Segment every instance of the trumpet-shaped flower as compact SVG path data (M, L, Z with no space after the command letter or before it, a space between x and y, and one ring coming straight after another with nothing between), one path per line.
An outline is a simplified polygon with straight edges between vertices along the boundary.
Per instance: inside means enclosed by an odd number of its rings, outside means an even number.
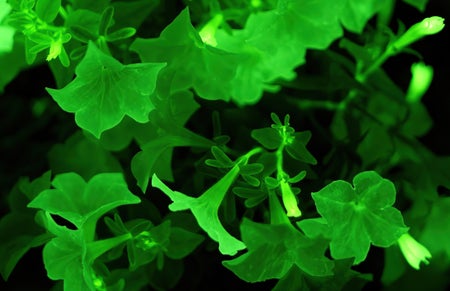
M414 269L419 270L420 268L420 263L422 262L426 264L430 264L429 263L428 259L432 258L431 254L427 248L415 240L409 233L405 233L398 239L398 243L401 250L404 256L407 261Z
M440 32L445 26L444 22L444 18L436 16L432 16L424 19L422 21L415 24L408 29L400 38L396 40L394 44L393 44L395 48L399 50L411 44L425 36L435 34Z
M299 217L301 216L301 212L298 206L296 198L288 182L284 179L283 178L280 182L280 186L282 195L282 199L284 206L285 207L287 211L287 215L290 217Z

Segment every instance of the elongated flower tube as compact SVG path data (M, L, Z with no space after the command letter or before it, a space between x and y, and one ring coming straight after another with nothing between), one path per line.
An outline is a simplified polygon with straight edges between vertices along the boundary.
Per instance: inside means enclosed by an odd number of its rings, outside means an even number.
M410 265L412 267L417 270L421 269L420 268L420 263L422 262L428 265L429 263L428 259L432 258L431 254L427 248L418 242L408 233L401 235L397 242L405 258Z
M217 30L221 24L223 20L223 15L221 14L217 14L200 30L199 34L203 42L209 45L214 47L217 46L217 42L215 36L215 34Z
M414 63L411 67L412 78L411 79L408 90L406 94L406 101L411 104L414 103L419 102L428 89L431 84L433 77L433 68L424 64L423 62L417 62L419 63Z
M285 208L287 212L287 216L292 217L299 217L301 216L301 212L298 206L296 198L288 182L284 179L283 178L280 182L280 186L282 195L282 200Z
M415 42L423 37L428 35L432 35L440 32L445 26L444 22L444 18L436 16L431 16L433 17L426 18L410 27L402 36L393 43L392 48L398 50L399 50Z

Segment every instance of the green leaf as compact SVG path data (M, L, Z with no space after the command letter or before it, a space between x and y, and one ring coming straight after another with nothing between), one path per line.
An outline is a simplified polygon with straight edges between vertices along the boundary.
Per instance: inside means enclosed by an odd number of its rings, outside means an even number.
M114 1L112 4L115 9L114 18L117 27L128 27L139 28L145 20L155 9L159 7L160 0L139 0L135 1Z
M114 8L115 7L109 6L102 12L100 20L98 34L102 36L106 36L107 35L107 31L110 26L112 26L113 22Z
M270 279L280 279L286 275L295 265L308 274L315 276L323 276L332 275L333 262L328 259L324 256L325 250L327 246L325 241L312 240L303 235L290 224L282 224L272 225L256 223L245 218L241 225L241 231L244 242L247 246L248 252L233 260L223 261L223 265L235 273L238 277L247 282L258 282Z
M432 254L444 253L448 257L450 257L450 239L448 234L450 233L450 197L442 197L437 200L433 204L429 215L426 219L425 225L422 233L420 241L429 249Z
M93 33L84 27L79 25L74 25L70 27L72 36L76 39L82 42L87 43L91 40L92 41L94 41L98 39L98 35Z
M74 10L87 9L97 13L101 13L109 4L111 0L97 0L93 2L94 1L88 0L74 0L72 1Z
M69 28L69 32L75 36L75 37L79 36L80 38L87 39L92 39L96 40L98 37L98 30L100 22L101 15L90 10L82 9L78 9L69 14L66 19L65 26Z
M81 255L82 253L80 234L78 233L77 235L64 237L58 237L47 243L43 250L43 258L48 277L53 280L64 280L64 290L89 290L89 287L84 280Z
M110 42L126 39L131 37L136 33L136 29L135 29L131 27L126 27L115 31L112 33L107 35L106 38L107 41Z
M280 280L274 288L273 291L284 291L311 290L325 291L340 290L363 290L363 286L369 281L372 281L371 276L363 275L351 269L352 264L351 260L336 260L332 276L311 276L305 273L296 267L292 268L288 274Z
M48 23L52 23L58 14L59 10L61 6L61 0L37 0L35 8L37 14L41 20Z
M345 28L350 31L356 33L362 33L363 30L368 20L371 18L384 7L388 1L384 0L368 0L364 1L356 0L348 0L343 2L345 2L345 6L340 15L340 20Z
M13 50L14 40L15 29L14 28L7 25L3 25L2 23L5 17L10 13L12 8L5 0L1 0L0 3L0 56L5 53L9 53ZM4 62L0 62L3 66ZM1 86L0 87L0 93L1 91ZM1 81L0 84L1 85Z
M87 139L80 130L73 135L63 144L55 144L48 153L49 164L54 174L69 172L76 172L86 180L88 180L98 173L107 172L119 172L123 170L119 162L108 152L102 148L98 141L93 138Z
M234 162L218 147L217 146L213 146L211 149L211 151L214 157L219 163L222 167L226 168L230 168L234 166Z
M86 183L77 173L66 173L55 176L52 184L55 189L45 190L38 195L34 200L29 203L28 207L41 209L60 216L69 221L80 229L88 220L95 222L103 215L109 211L121 205L134 204L139 203L140 199L129 191L122 174L116 173L104 173L96 175Z
M152 63L123 65L112 57L105 54L90 42L85 56L76 69L77 78L60 90L46 88L49 93L62 109L68 112L75 113L75 121L82 128L90 132L99 139L102 132L119 124L126 114L138 122L143 123L148 121L148 114L155 108L150 99L150 95L156 87L156 80L158 73L165 65Z
M416 8L421 12L424 12L429 0L403 0L403 2L407 3L412 6Z
M241 175L256 175L262 173L262 172L264 169L264 164L258 163L249 163L251 164L241 165L240 167L240 171Z
M171 229L169 243L167 246L166 254L169 258L178 260L182 259L188 255L193 252L198 245L203 242L204 238L203 236L189 231L179 227L172 227Z
M294 69L305 62L305 56L307 48L324 49L330 45L332 41L341 36L343 32L338 19L344 5L343 1L336 1L328 0L324 1L304 0L282 0L277 3L276 9L250 14L243 30L233 30L232 36L222 31L218 32L216 36L219 48L238 54L245 55L244 61L239 62L236 78L232 81L232 92L233 100L240 105L249 104L255 104L262 96L263 90L270 88L268 84L280 78L291 80L295 77Z
M361 172L354 177L353 184L340 180L332 182L318 192L312 194L318 212L328 223L331 238L330 247L332 257L336 259L355 258L355 264L362 262L366 258L371 244L381 247L388 247L396 242L399 237L409 230L404 224L401 213L392 206L395 200L396 191L392 182L381 177L375 171Z
M144 193L146 192L150 178L155 173L161 176L163 180L173 181L172 166L172 155L174 147L209 147L211 144L206 140L198 139L187 134L175 135L170 134L168 135L158 137L140 147L142 150L134 156L131 162L131 169L134 176L137 179L138 185Z
M144 228L140 227L139 228L135 227L129 231L136 232L140 232L136 235L134 235L133 240L129 241L127 245L127 251L129 259L130 267L133 271L134 270L155 260L162 260L162 256L169 243L171 231L170 221L166 221L159 225L154 226L147 223Z
M165 82L164 87L170 88L171 92L186 89L192 87L200 97L209 100L220 100L229 101L231 96L230 91L230 81L234 78L237 65L239 58L235 55L204 44L191 22L188 9L184 9L171 24L164 29L159 38L149 39L136 39L130 47L131 50L137 52L143 62L167 62L167 67L160 72L162 76L158 82Z
M189 91L178 91L167 97L161 98L158 96L153 96L152 101L156 109L152 113L150 117L151 121L144 124L136 122L126 116L119 125L103 133L100 139L100 143L106 148L113 151L118 151L126 148L133 139L138 143L141 147L157 138L163 131L165 135L167 132L172 133L179 131L186 133L183 127L190 117L199 107L198 103L194 100L193 94Z
M52 236L51 234L43 233L43 229L37 226L34 220L34 213L27 213L11 212L1 218L0 223L0 272L4 280L6 281L21 258L27 253L29 249L45 244Z
M291 142L286 146L286 150L291 157L297 160L314 165L317 164L317 160L312 155L306 148L306 145L309 141L311 137L311 132L307 131L303 131L305 132L298 132L293 135L294 138L292 142Z
M104 253L120 245L131 238L129 234L92 242L84 240L83 230L71 230L57 225L48 212L41 216L47 229L58 236L45 245L43 252L43 258L48 277L53 280L64 280L64 290L96 290L95 285L101 282L102 287L106 287L104 282L100 275L98 275L94 267L94 261ZM100 279L99 281L94 284L94 279Z
M25 58L25 54L24 45L23 41L15 41L14 44L14 49L7 52L0 52L0 63L2 64L0 68L0 93L3 93L5 86L11 82L17 75L21 70L27 68L27 63ZM8 40L4 41L7 34L0 33L0 43L4 45L8 43ZM10 43L12 49L13 42ZM9 49L9 45L7 45L8 51ZM11 40L14 38L11 36Z
M257 141L266 148L270 150L274 150L278 148L281 144L282 143L282 139L277 129L271 128L262 128L260 129L256 129L251 131L251 137Z
M223 177L215 184L207 190L198 198L194 198L180 192L173 191L169 188L155 175L153 175L152 182L152 186L157 188L164 192L173 202L168 208L172 211L178 211L190 209L195 217L200 227L215 241L219 243L219 249L222 254L233 255L238 251L244 249L246 245L227 232L221 223L218 216L218 210L221 203L230 187L239 174L239 167L236 165Z

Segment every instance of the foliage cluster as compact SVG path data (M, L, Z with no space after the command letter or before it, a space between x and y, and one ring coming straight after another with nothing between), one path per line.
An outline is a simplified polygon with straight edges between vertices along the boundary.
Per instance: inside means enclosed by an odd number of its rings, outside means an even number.
M37 103L35 114L42 117L53 107L72 115L78 129L62 143L55 144L48 152L49 171L33 179L21 178L6 197L10 212L0 219L0 273L6 281L22 257L32 248L42 247L43 263L49 279L57 281L53 290L166 290L176 288L200 288L202 276L189 269L190 259L221 254L222 270L246 283L265 282L264 288L279 290L355 290L376 279L386 288L395 288L425 264L431 264L418 271L433 275L436 288L445 286L450 265L450 199L442 189L450 190L450 156L437 156L420 141L434 125L422 100L433 78L433 69L411 45L427 36L439 33L444 27L444 19L438 16L424 18L409 26L401 24L396 32L390 28L396 0L223 0L173 1L145 0L122 1L102 0L0 0L0 91L22 71L34 65L48 65L55 80L55 88L45 88L52 102ZM412 66L409 88L400 88L382 68L389 58L406 53L412 54L417 60ZM383 267L381 274L358 267L375 259ZM424 11L427 0L403 0L420 11Z

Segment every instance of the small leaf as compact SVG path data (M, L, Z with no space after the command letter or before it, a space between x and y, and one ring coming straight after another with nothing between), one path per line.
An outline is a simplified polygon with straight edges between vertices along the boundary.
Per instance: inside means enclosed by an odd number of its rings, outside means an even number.
M252 208L255 207L264 201L267 197L267 195L262 195L260 196L252 197L244 201L244 205L248 208Z
M277 188L279 185L279 181L276 179L272 177L268 176L264 178L264 180L268 188L271 189Z
M296 175L295 176L288 179L288 182L293 184L296 183L297 183L303 180L306 176L307 172L304 170L300 172Z
M169 240L169 244L167 245L167 249L166 254L169 258L178 260L182 259L188 255L193 252L198 245L203 242L204 238L203 236L189 231L179 227L172 227Z
M228 166L224 166L223 164L216 160L212 159L206 159L205 162L205 164L211 167L218 168L229 168Z
M243 178L245 182L251 186L255 187L259 187L260 185L260 180L250 175L241 175L242 179Z
M136 34L136 29L131 27L126 27L113 32L113 33L107 35L106 38L107 41L110 42L126 39L131 37Z
M403 0L403 2L407 3L412 6L419 10L420 12L424 12L429 0Z
M114 7L110 6L106 8L102 13L99 26L98 34L102 36L106 36L107 35L107 31L110 26L112 26L113 23Z
M53 40L54 39L50 36L46 34L39 32L34 32L34 33L27 35L28 39L29 39L34 42L40 44L45 44L49 46L50 46L50 44Z
M250 198L258 196L264 196L265 194L265 193L258 189L241 187L233 187L232 192L238 196L242 198Z
M211 149L211 151L216 160L226 168L230 168L234 166L234 162L218 147L217 146L213 146Z
M286 146L286 150L289 155L293 158L300 161L314 165L317 164L317 160L312 155L306 148L306 145L309 141L311 137L311 132L307 131L303 131L305 132L298 132L294 134L294 138L292 142Z
M35 9L37 14L41 20L48 23L52 23L58 14L59 10L61 6L61 0L37 0Z
M240 171L241 175L256 175L261 173L264 169L264 165L260 163L250 163L252 164L248 164L241 166L240 167Z
M73 37L81 42L87 43L91 40L94 41L98 39L98 35L95 33L93 33L86 28L82 26L78 25L74 25L70 27L71 33Z
M284 124L282 124L280 119L277 114L272 112L270 115L272 120L276 126L277 125L281 126Z
M230 136L226 135L222 135L218 136L215 136L213 139L216 144L220 146L221 145L225 145L231 140Z
M260 129L256 129L251 131L251 137L257 141L262 145L268 149L270 150L274 150L278 148L281 144L282 143L282 139L277 129L271 128L262 128Z

